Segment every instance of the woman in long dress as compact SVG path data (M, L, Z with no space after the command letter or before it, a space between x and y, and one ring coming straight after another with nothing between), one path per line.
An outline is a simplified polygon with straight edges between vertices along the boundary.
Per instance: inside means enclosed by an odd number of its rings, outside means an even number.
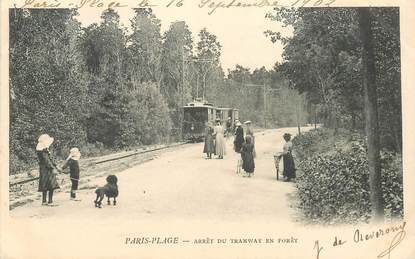
M38 143L36 147L36 152L38 160L39 166L39 182L38 191L42 193L42 205L54 206L53 201L53 194L54 190L60 188L56 176L57 172L61 170L57 168L55 161L52 160L49 150L49 146L53 143L54 139L47 134L43 134L38 138ZM48 202L46 199L48 196Z
M210 124L211 123L206 122L205 133L205 140L203 153L206 153L207 155L207 159L211 159L212 157L212 153L215 153L215 148L213 136L214 131Z
M254 147L252 143L252 139L250 135L247 135L246 138L245 142L242 147L241 151L242 165L243 170L248 174L248 178L249 177L254 173L255 166L253 153Z
M251 121L246 121L245 123L247 128L246 131L246 136L251 136L252 140L253 150L253 155L255 159L256 156L255 146L255 142L254 131L253 130Z
M296 175L295 170L296 172L294 161L292 154L292 149L291 134L287 133L286 132L283 136L283 137L286 142L283 147L283 154L282 152L283 160L283 167L284 165L283 175L285 179L285 181L289 181L296 178Z
M217 119L216 122L217 123L215 127L214 126L215 144L215 153L218 157L219 159L223 159L224 156L226 152L224 135L224 131L223 127L222 127L219 119Z
M234 146L235 152L240 153L242 146L242 145L244 142L244 132L242 126L242 125L238 120L236 123L237 128L236 129L234 142Z

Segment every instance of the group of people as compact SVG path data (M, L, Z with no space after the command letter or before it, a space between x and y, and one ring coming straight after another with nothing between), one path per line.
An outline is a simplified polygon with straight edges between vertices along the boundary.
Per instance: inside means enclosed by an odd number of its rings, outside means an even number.
M215 123L217 124L214 127L210 122L206 122L205 133L205 143L203 153L206 153L207 157L207 159L211 159L213 154L217 155L218 159L223 159L225 154L226 154L225 135L225 130L221 124L221 123L220 119L216 119Z
M244 177L245 176L249 177L253 174L255 169L255 165L254 158L256 157L255 146L255 139L251 121L246 121L244 124L246 125L245 138L244 135L244 130L239 120L237 120L235 124L236 128L235 130L234 147L234 151L241 154L241 158L238 162L238 167L241 166L245 173Z
M80 172L79 165L79 161L81 154L78 148L74 147L70 149L69 155L62 166L58 166L52 159L49 148L55 139L47 134L43 134L39 137L36 150L39 166L39 182L38 191L42 193L42 205L54 206L53 199L54 190L60 188L59 184L56 177L58 173L69 167L69 175L71 182L71 186L70 199L76 200L76 192L78 188L79 176ZM250 177L253 175L255 168L254 158L256 157L255 146L255 139L251 121L245 121L246 128L245 133L240 120L235 120L234 147L234 151L240 154L241 158L238 163L244 171L246 176ZM207 159L211 159L213 154L219 159L223 159L226 153L225 130L222 126L218 118L214 127L208 122L206 123L204 148L203 152L207 154ZM283 147L283 151L280 156L282 156L284 168L283 175L286 182L296 178L294 160L292 154L292 148L291 135L286 133L282 136L286 142Z
M245 133L241 121L236 120L234 124L235 125L234 134L234 151L240 154L241 158L238 162L238 168L239 166L246 172L243 176L250 177L254 174L255 168L255 164L254 160L256 156L255 145L255 139L251 121L245 121L246 128ZM225 142L224 135L226 131L229 135L231 124L227 123L226 130L221 126L221 122L218 118L214 127L208 122L206 121L204 150L202 151L207 154L207 159L211 159L213 154L217 155L219 159L223 159L226 151L225 146ZM291 134L286 133L282 136L286 142L283 147L283 151L279 156L283 158L283 167L284 165L283 176L285 181L290 181L296 177L294 160L292 154L292 149Z
M246 132L244 135L244 130L240 121L236 119L235 124L234 136L235 134L234 143L234 148L235 152L240 153L242 162L241 165L244 170L249 177L254 173L255 165L254 161L255 155L255 143L254 134L251 121L246 121ZM210 122L206 122L205 135L205 140L203 153L206 153L207 159L211 159L212 155L216 155L218 159L223 159L224 155L226 154L225 135L230 135L232 131L231 130L231 124L227 122L225 130L221 124L220 118L215 120L216 125L212 126Z
M39 166L39 182L38 191L42 193L42 205L55 206L53 199L54 190L61 188L57 180L57 176L58 172L63 172L63 170L69 167L69 174L71 182L71 186L70 199L76 200L76 192L78 188L79 176L79 165L78 161L81 156L81 154L78 148L74 147L70 149L70 153L68 157L62 166L57 166L57 165L52 158L50 153L49 148L54 141L54 138L49 136L48 134L42 134L39 138L36 148L36 152L38 160Z

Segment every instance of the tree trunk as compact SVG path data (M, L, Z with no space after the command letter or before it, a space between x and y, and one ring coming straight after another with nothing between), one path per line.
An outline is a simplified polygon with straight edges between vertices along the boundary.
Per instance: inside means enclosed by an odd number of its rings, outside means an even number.
M296 103L296 118L298 131L298 135L301 135L300 123L299 114L299 100L297 100Z
M370 198L372 209L372 216L375 221L383 220L384 216L384 211L381 184L381 171L380 164L378 120L377 101L377 92L375 78L376 78L376 74L373 45L372 40L372 33L370 12L369 8L359 8L357 9L359 20L360 35L362 43L363 79L364 92L366 133L368 141L368 158L369 174Z

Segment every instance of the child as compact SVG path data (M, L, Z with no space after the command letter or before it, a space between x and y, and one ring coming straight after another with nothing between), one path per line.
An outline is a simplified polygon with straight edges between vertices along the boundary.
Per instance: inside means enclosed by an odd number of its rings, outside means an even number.
M204 148L203 152L207 154L207 159L211 159L212 157L212 153L216 152L215 151L215 147L213 133L214 131L209 122L206 122L205 125L206 125L205 130L205 141Z
M245 143L242 145L241 152L242 163L242 167L244 170L248 175L250 178L252 173L253 174L255 167L253 151L254 153L254 146L252 142L252 137L248 134L245 139Z
M70 150L70 154L66 160L64 165L63 165L62 169L64 169L69 166L70 172L70 178L72 183L71 188L70 199L75 201L76 197L76 191L78 188L79 177L79 173L80 173L78 160L80 159L81 155L81 154L78 148L75 147Z

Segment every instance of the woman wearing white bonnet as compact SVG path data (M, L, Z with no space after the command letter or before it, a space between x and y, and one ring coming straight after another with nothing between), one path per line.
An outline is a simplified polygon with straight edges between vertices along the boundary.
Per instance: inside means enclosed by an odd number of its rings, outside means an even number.
M47 134L43 134L38 138L38 142L36 147L36 151L38 159L39 167L39 184L38 191L42 193L42 205L48 205L53 206L53 190L60 188L56 178L56 171L59 171L51 157L49 150L50 145L53 143L54 139ZM48 201L46 201L46 196L48 196Z

